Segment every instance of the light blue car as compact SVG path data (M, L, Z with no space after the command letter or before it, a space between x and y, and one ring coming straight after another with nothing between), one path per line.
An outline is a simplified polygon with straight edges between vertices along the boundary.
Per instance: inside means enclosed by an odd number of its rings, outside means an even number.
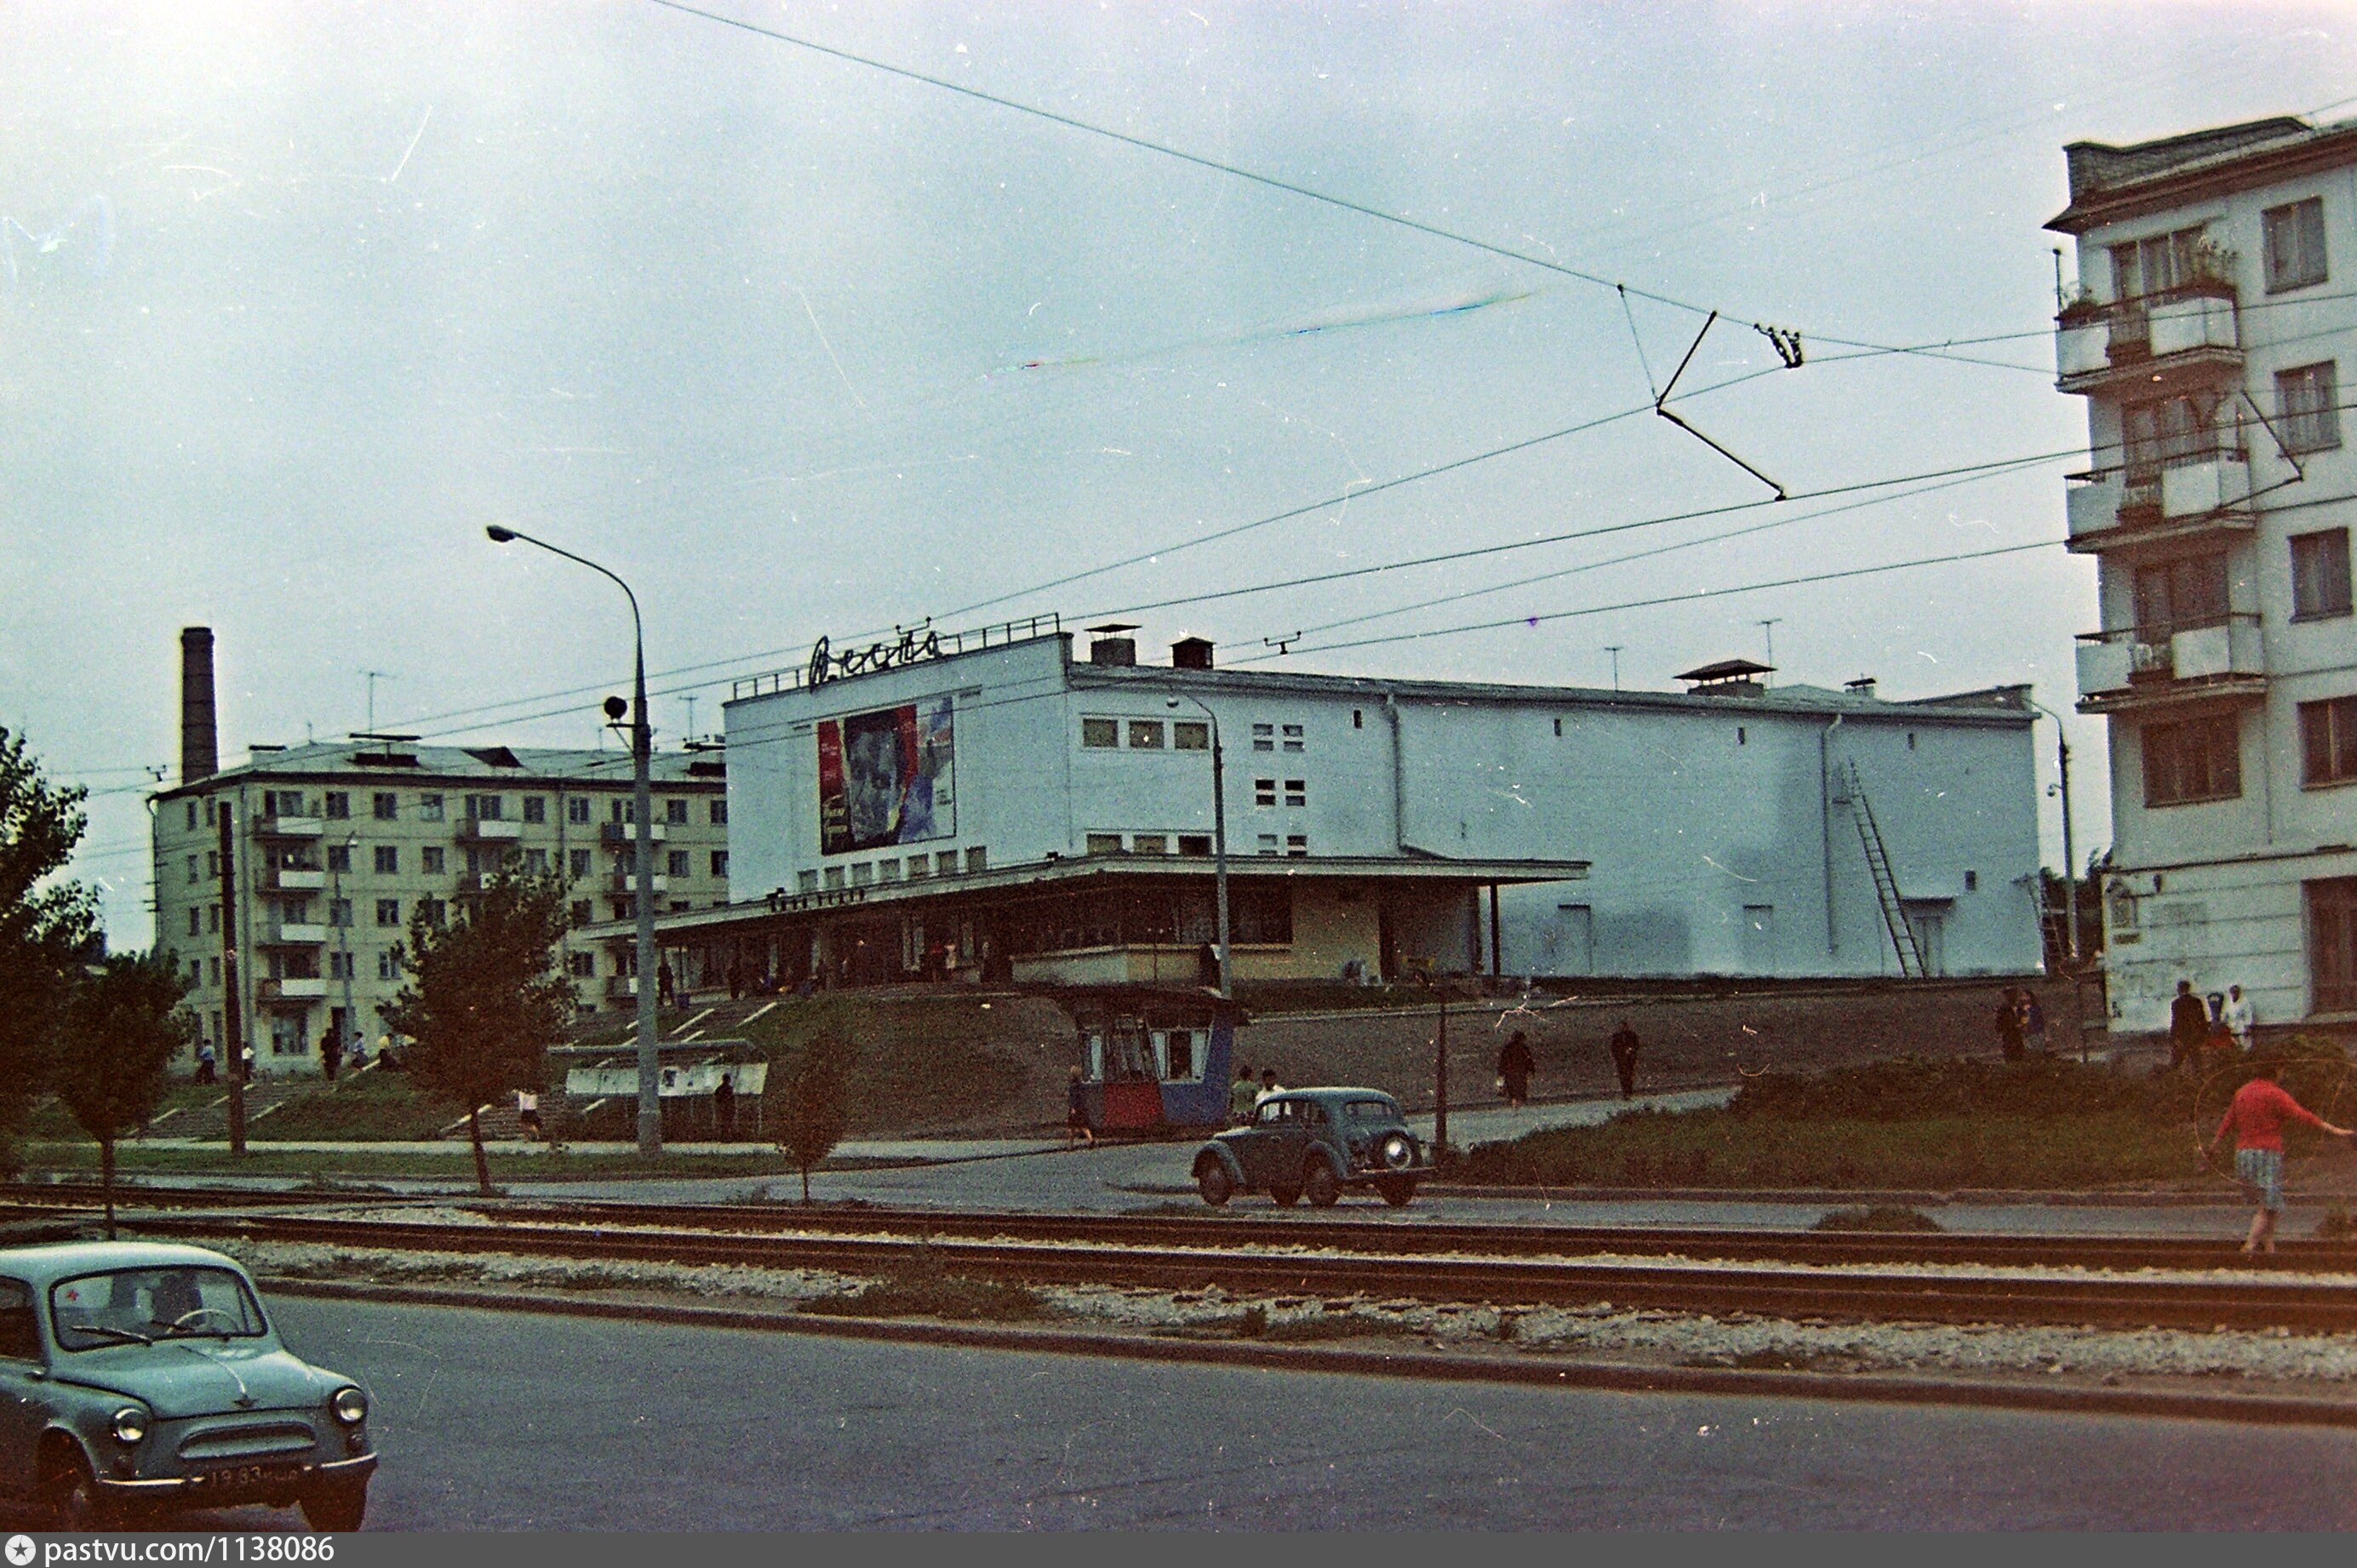
M139 1242L76 1242L0 1250L0 1485L65 1529L117 1529L169 1509L297 1505L314 1530L340 1532L360 1528L377 1457L368 1432L369 1397L355 1380L309 1365L283 1347L243 1267L226 1256L196 1247Z

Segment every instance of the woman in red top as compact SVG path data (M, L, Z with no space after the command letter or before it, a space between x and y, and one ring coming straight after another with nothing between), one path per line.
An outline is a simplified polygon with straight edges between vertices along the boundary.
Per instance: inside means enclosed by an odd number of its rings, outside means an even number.
M2274 1081L2277 1067L2270 1062L2255 1067L2255 1076L2236 1091L2212 1140L2212 1148L2232 1132L2236 1139L2236 1176L2258 1205L2243 1251L2274 1253L2274 1231L2284 1205L2282 1184L2284 1152L2282 1130L2287 1121L2299 1121L2346 1141L2357 1136L2352 1131L2329 1123L2299 1105L2292 1096Z

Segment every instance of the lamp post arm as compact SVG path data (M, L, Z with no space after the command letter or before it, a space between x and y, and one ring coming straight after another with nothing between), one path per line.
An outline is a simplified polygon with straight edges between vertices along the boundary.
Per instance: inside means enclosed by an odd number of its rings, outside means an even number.
M634 638L642 650L643 637L640 609L634 593L624 580L610 570L591 560L532 535L511 528L502 528L501 532L515 540L529 543L587 567L608 578L624 592L633 616ZM642 653L640 677L643 681Z

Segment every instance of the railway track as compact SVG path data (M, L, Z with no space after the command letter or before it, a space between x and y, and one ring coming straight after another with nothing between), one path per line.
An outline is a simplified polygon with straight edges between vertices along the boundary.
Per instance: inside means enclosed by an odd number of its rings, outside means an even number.
M1109 1284L1185 1291L1216 1286L1233 1295L1297 1294L1630 1307L1821 1319L2040 1323L2205 1329L2220 1326L2357 1331L2357 1286L2291 1276L2258 1281L2161 1279L2132 1274L2027 1276L1970 1272L1908 1273L1895 1267L1836 1272L1805 1266L1671 1264L1559 1257L1444 1254L1429 1250L1428 1228L1392 1231L1390 1251L1290 1252L1256 1250L1232 1236L1214 1246L952 1236L902 1232L787 1235L712 1228L630 1229L514 1219L476 1224L225 1213L155 1215L135 1222L138 1233L196 1240L234 1237L334 1246L833 1271L872 1277L929 1261L952 1273L1029 1283Z

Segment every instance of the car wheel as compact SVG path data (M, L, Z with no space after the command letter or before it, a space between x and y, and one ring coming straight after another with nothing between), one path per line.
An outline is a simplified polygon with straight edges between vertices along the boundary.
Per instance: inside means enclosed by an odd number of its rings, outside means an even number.
M1274 1203L1281 1208L1290 1208L1297 1202L1302 1195L1300 1187L1272 1185L1269 1188L1269 1195Z
M1341 1184L1331 1165L1322 1159L1313 1159L1305 1175L1305 1191L1311 1204L1321 1208L1333 1207L1341 1195Z
M301 1497L299 1506L304 1518L314 1531L323 1533L344 1533L360 1530L365 1514L367 1489L365 1483L357 1486L346 1485L321 1487Z
M1413 1179L1398 1178L1387 1178L1377 1183L1379 1192L1386 1203L1394 1207L1404 1207L1413 1201L1417 1185Z
M1223 1206L1233 1194L1234 1185L1223 1165L1214 1160L1206 1162L1198 1174L1199 1191L1204 1202L1213 1207Z
M52 1527L61 1531L81 1532L105 1531L120 1528L124 1518L122 1510L100 1490L90 1466L78 1451L59 1461L46 1478L42 1491Z

